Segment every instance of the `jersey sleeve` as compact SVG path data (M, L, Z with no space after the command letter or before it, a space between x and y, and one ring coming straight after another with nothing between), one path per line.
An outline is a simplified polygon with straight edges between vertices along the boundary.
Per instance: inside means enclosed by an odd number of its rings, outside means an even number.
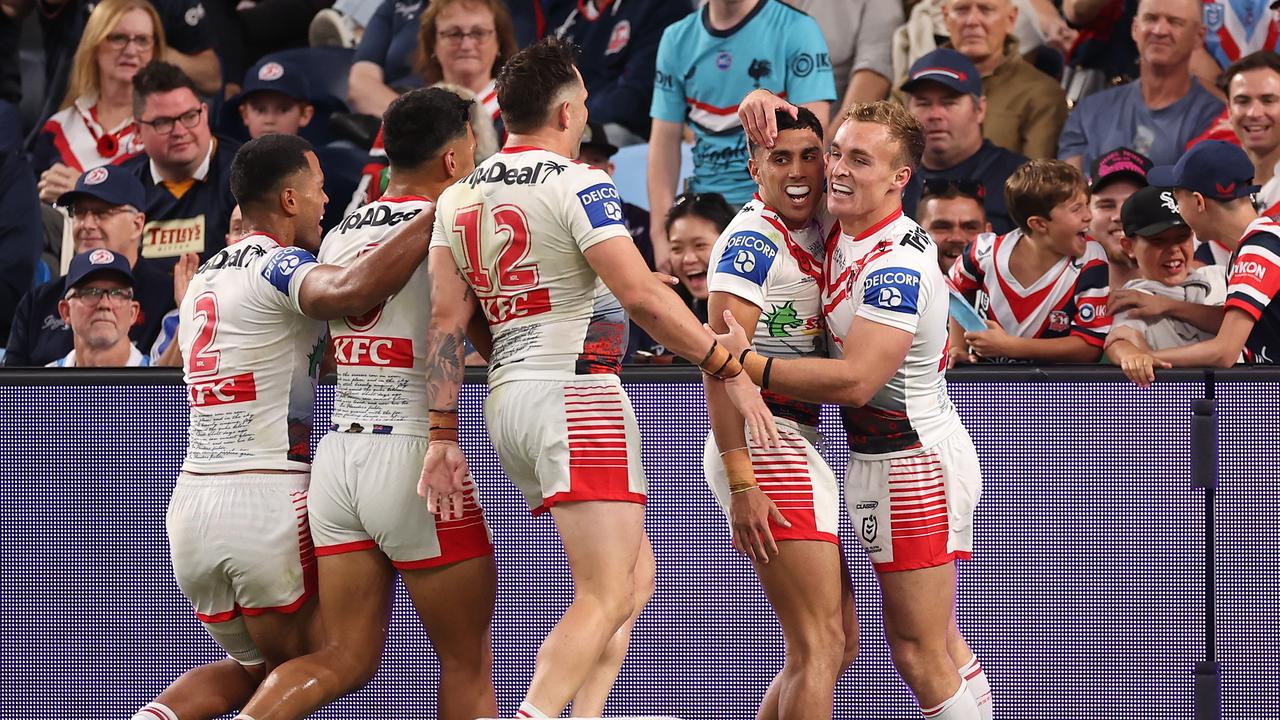
M1074 294L1076 311L1069 334L1080 337L1093 346L1101 348L1111 328L1111 317L1107 312L1107 304L1109 296L1109 270L1105 259L1095 258L1088 260L1077 279Z
M684 85L684 71L681 67L677 36L680 23L669 27L664 31L657 51L653 92L650 110L650 114L653 119L676 123L684 123L687 111L686 96Z
M307 250L297 247L287 247L275 253L262 266L261 275L274 290L267 295L273 303L283 308L304 315L300 305L301 288L305 276L318 266L318 260Z
M990 239L984 235L980 236L966 245L958 261L953 264L949 271L949 278L953 286L962 294L969 295L982 289L986 277L978 258L979 249L983 243L990 243Z
M788 71L786 77L787 100L795 104L835 100L836 94L833 71L826 41L817 22L805 14L791 27L786 39Z
M566 214L566 225L579 249L584 252L599 242L615 237L630 237L626 227L621 197L609 176L601 170L589 169L578 166L571 181L570 192L564 194Z
M1236 308L1245 312L1255 321L1260 319L1265 309L1280 293L1280 237L1269 232L1259 232L1250 236L1242 242L1233 260L1227 279L1227 298L1225 304L1226 308Z
M920 317L928 302L925 271L920 260L924 255L914 251L895 250L869 264L858 281L858 291L861 295L861 302L855 316L860 317L914 334L918 328Z
M710 262L714 268L707 288L713 292L726 292L764 309L771 278L774 274L782 242L773 229L767 231L753 223L746 223L730 229L717 241Z
M442 247L451 249L449 236L444 227L444 213L443 209L438 207L436 216L433 223L430 243L428 248L433 248Z

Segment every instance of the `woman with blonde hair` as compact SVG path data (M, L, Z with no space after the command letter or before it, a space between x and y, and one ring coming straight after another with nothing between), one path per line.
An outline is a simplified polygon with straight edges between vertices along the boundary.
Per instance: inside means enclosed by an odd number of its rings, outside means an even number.
M41 200L50 202L73 187L78 176L85 171L141 151L133 116L133 76L154 58L163 57L166 49L165 34L159 14L147 0L103 0L92 10L75 54L63 107L46 122L34 149L37 171L41 173L39 188Z

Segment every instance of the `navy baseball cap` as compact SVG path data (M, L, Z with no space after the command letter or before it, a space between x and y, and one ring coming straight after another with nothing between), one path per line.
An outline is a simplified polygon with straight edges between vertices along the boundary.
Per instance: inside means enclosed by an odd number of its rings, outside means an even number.
M583 147L593 147L605 153L607 157L611 157L618 152L619 148L609 141L602 125L593 121L588 121L585 126L580 145Z
M1133 193L1123 204L1121 210L1121 219L1125 234L1131 238L1155 236L1171 227L1184 226L1185 222L1179 213L1176 201L1170 189L1148 186Z
M1121 179L1129 179L1144 187L1148 184L1147 175L1154 164L1145 156L1128 148L1120 147L1103 154L1092 164L1090 176L1090 192L1096 192L1109 183Z
M140 211L144 210L146 203L145 190L140 180L133 173L113 165L107 165L88 170L79 176L73 189L59 196L56 204L64 207L72 205L77 197L84 196L92 197L113 206L129 205Z
M263 91L273 91L301 101L308 102L310 97L309 86L305 73L293 62L283 62L277 59L263 59L247 71L237 102L241 101L253 93Z
M65 283L66 290L70 290L91 277L102 273L111 272L117 273L127 280L130 286L136 287L135 279L128 260L124 256L104 248L98 248L78 254L71 261Z
M974 64L963 54L953 49L939 48L919 58L911 67L906 80L900 88L903 92L910 93L922 83L929 81L939 83L959 93L965 93L980 97L982 93L981 75Z
M1156 166L1147 175L1148 184L1156 187L1184 189L1199 193L1210 199L1225 201L1245 197L1259 190L1260 186L1253 184L1255 170L1245 151L1238 146L1224 141L1202 141L1182 155L1175 165Z

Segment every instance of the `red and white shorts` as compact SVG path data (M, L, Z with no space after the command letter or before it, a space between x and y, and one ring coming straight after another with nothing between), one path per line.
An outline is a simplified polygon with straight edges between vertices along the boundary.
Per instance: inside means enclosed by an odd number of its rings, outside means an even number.
M474 484L470 487L461 519L442 522L428 511L425 499L417 495L417 486L428 445L427 438L405 435L330 432L319 442L312 468L310 496L310 524L318 557L377 548L400 570L436 567L493 554L490 535Z
M973 515L982 490L982 479L976 451L967 432L962 427L940 443L916 455L882 460L850 459L846 483L846 498L854 528L878 572L889 572L928 568L947 564L957 559L969 559L972 548Z
M483 406L490 437L508 477L524 495L534 515L544 513L557 503L583 501L618 501L644 504L648 487L641 461L640 435L634 412L617 376L601 374L570 380L512 380L492 388Z
M192 475L184 473L178 476L165 519L176 581L208 631L233 658L245 665L263 662L244 627L241 615L257 615L269 612L291 613L301 608L314 591L316 583L314 550L307 522L307 473L269 474Z
M779 526L770 518L770 528L775 540L816 540L839 544L838 533L840 501L837 480L832 470L814 447L820 438L816 428L781 418L775 418L782 442L782 447L763 448L751 440L750 451L755 477L761 489L778 507L783 516L792 524L789 528ZM723 511L728 515L730 506L728 478L713 435L709 435L704 450L703 466L706 479Z

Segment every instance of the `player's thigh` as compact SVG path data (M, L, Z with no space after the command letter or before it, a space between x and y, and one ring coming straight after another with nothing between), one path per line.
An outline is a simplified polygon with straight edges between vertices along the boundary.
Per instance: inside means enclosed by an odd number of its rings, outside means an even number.
M755 565L766 594L778 616L789 646L815 650L824 647L838 656L844 645L842 606L845 594L841 576L843 563L838 546L824 541L787 540L778 543L779 553L767 563Z
M489 633L495 604L497 583L495 562L491 555L485 555L434 568L402 571L401 576L422 623L443 662L451 659L466 663L487 662L491 646Z
M953 615L956 586L956 576L954 563L913 570L878 573L882 592L886 634L891 644L898 640L920 643L945 649Z
M775 540L819 540L838 545L840 503L838 483L834 473L815 447L819 437L816 429L798 424L786 419L778 419L777 423L782 444L778 447L764 447L752 440L750 450L754 474L760 488L775 504L790 526L785 528L769 518L770 530ZM709 435L704 448L704 475L723 512L728 516L730 509L730 498L727 475L713 436Z
M563 543L576 587L597 592L631 592L634 588L634 575L644 536L644 506L635 503L611 501L587 501L556 504L551 510Z
M306 599L301 606L288 612L269 611L243 617L244 623L250 637L270 669L290 660L318 650L322 641L322 629L318 621L317 605L314 596Z

